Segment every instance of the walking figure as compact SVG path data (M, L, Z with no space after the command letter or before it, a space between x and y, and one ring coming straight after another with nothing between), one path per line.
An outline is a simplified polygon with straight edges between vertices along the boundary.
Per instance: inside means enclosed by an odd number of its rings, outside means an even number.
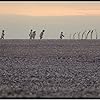
M2 39L4 39L4 34L5 36L4 31L5 30L2 30L1 40Z
M32 38L35 39L36 33L36 31L33 31Z
M86 36L86 40L87 39L89 34L91 31L92 30L89 30Z
M94 30L92 30L91 33L91 38L92 40L92 35Z
M84 33L86 37L85 31L86 33L86 30L85 30L82 35L82 39L83 39Z
M30 39L32 39L32 28L29 35Z
M76 33L73 34L73 39L75 39L75 37Z
M78 35L78 39L80 39L80 33L82 32L79 32Z
M40 39L44 38L43 37L43 33L44 35L45 30L42 30L41 34L40 32Z
M63 32L61 32L60 37L61 40L63 36L64 38Z

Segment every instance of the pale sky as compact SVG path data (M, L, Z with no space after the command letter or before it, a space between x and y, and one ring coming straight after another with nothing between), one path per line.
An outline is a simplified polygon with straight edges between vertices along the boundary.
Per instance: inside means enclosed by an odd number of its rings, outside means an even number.
M52 0L52 2L47 2L49 1L45 2L41 1L42 2L36 1L38 2L32 1L34 2L30 1L32 2L24 2L26 1L20 2L21 1L17 2L0 2L0 14L8 14L19 15L34 16L74 16L72 15L76 16L79 15L86 16L91 15L95 16L99 16L100 14L100 2L98 1L99 2L94 2L92 3L91 1L89 2L90 1L86 2L87 1L83 2L81 1L79 2L76 1L72 2L67 2L69 1L61 2L59 4L59 0L58 2L54 2L54 4Z
M59 38L59 35L61 31L63 31L65 36L65 39L68 39L70 34L74 34L76 32L84 32L85 30L89 31L88 30L96 29L100 39L100 1L59 1L18 1L0 1L0 35L3 29L5 30L5 38L10 39L28 39L29 37L29 33L31 29L36 30L36 39L40 38L39 37L40 32L44 29L46 30L44 35L44 39L55 39ZM95 35L94 33L94 37L95 39Z

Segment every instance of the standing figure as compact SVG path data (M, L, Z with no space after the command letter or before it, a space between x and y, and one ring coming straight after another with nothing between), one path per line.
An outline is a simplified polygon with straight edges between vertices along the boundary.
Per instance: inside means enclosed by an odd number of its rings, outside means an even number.
M4 34L5 36L4 31L5 30L2 30L1 40L2 39L4 39Z
M32 38L35 39L36 33L36 31L33 31Z
M32 28L29 35L30 39L32 39Z
M95 30L92 30L91 33L91 38L92 40L93 31Z
M63 36L64 38L63 32L61 32L60 37L61 40Z
M90 29L86 35L86 40L88 37L88 36L91 31Z
M82 39L83 39L84 33L86 37L85 31L86 33L86 30L85 30L82 35Z
M96 33L96 39L98 39L98 34L95 28L94 30Z
M43 37L43 33L44 35L45 30L42 30L41 34L40 32L40 39L44 38Z
M80 39L80 33L82 32L79 32L78 35L78 39Z
M73 34L73 39L75 39L75 37L76 33Z

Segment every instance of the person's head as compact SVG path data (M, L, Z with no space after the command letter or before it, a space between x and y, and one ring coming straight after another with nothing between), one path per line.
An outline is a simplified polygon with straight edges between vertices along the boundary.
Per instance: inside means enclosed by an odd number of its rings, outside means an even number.
M63 32L60 33L63 34Z
M32 29L31 30L32 32Z
M45 30L42 30L43 33Z
M36 33L36 31L33 31L33 33Z
M4 32L4 30L1 31Z

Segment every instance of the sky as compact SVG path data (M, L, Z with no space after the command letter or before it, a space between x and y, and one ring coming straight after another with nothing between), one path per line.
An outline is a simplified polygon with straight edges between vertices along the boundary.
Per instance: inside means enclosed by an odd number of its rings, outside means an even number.
M68 39L70 34L74 34L76 32L82 32L86 30L88 31L90 29L96 29L98 33L99 38L100 29L99 31L100 22L99 24L100 18L100 1L62 1L64 2L58 1L17 1L0 1L0 31L5 30L5 38L10 39L28 39L29 37L29 35L28 35L31 29L36 30L37 36L36 34L36 39L40 38L39 37L40 32L44 29L46 30L45 32L44 39L54 39L59 38L59 35L61 31L63 31L65 36L65 39ZM93 34L94 38L95 38L95 33Z

